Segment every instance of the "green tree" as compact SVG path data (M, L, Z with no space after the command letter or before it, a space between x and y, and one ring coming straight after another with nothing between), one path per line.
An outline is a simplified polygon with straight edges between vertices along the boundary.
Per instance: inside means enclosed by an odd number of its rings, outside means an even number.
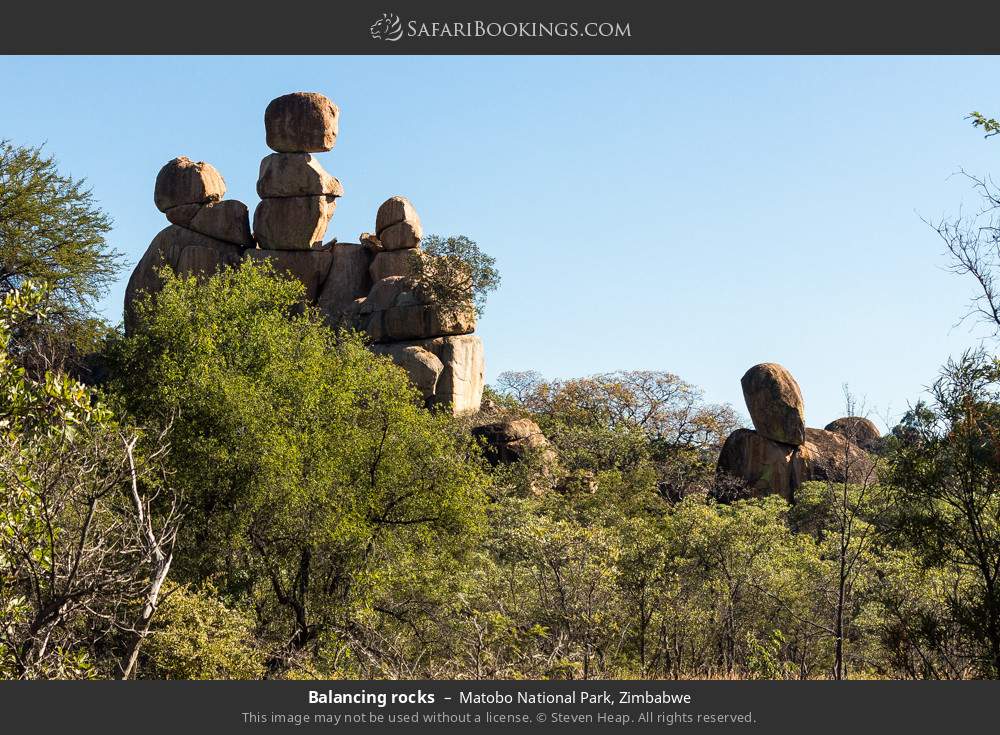
M163 679L258 679L264 674L265 652L257 644L255 637L255 620L252 610L227 605L211 587L199 590L186 585L170 587L164 595L156 620L144 647L142 673L144 677Z
M891 476L900 493L905 512L898 521L900 533L929 565L952 565L971 577L970 583L955 587L948 599L956 618L969 637L980 642L979 673L990 678L1000 677L1000 459L996 453L1000 442L1000 364L983 350L976 350L946 364L931 391L932 401L918 406L904 418L890 462Z
M366 620L395 560L431 545L461 553L481 522L485 476L472 456L469 442L453 431L450 415L426 411L406 375L387 358L371 354L358 334L330 330L316 311L303 307L303 287L298 281L276 277L266 265L246 264L203 281L165 274L164 290L137 306L141 329L113 349L116 388L136 415L149 424L170 427L174 478L191 506L179 563L182 583L214 579L223 594L251 600L258 614L258 634L273 647L269 670L277 672L320 647L347 640L355 651L375 649Z
M88 348L102 331L99 321L93 318L93 307L115 278L122 264L122 256L107 244L106 236L111 231L111 220L101 211L85 181L61 174L54 156L45 154L41 148L18 146L0 139L0 295L21 288L28 279L45 286L48 317L44 324L24 323L12 337L16 344L32 339L45 345L43 360L61 360L70 352Z
M735 413L729 405L707 404L698 388L669 372L653 371L620 371L577 379L548 382L532 372L507 372L498 378L498 391L535 418L547 436L559 450L560 458L570 470L618 474L625 486L653 488L666 498L677 499L694 490L705 490L713 483L715 462L722 442L739 423Z
M481 250L477 243L465 236L451 236L446 238L438 235L429 235L421 243L425 256L418 261L415 280L434 302L453 307L463 307L471 304L477 314L482 315L488 294L500 287L500 275L495 266L495 259Z
M26 281L21 289L7 291L0 309L0 612L0 668L4 675L24 678L132 675L137 654L156 608L160 590L170 569L179 507L169 485L164 483L159 463L167 448L160 442L146 440L139 430L121 423L90 389L65 375L49 371L36 380L11 356L11 336L22 321L45 318L45 293Z

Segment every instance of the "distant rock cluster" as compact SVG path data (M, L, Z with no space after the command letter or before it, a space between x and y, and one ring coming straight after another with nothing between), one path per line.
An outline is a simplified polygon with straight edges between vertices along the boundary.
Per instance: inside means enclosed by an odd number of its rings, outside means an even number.
M741 380L744 397L755 430L739 429L728 437L720 453L717 469L720 475L734 477L743 483L756 495L777 494L793 502L795 490L804 482L814 480L837 482L874 482L873 461L867 450L873 449L879 440L879 433L872 421L859 417L847 417L835 420L824 429L806 428L804 417L804 403L799 386L789 371L776 363L763 363L750 368Z
M449 405L456 414L479 410L484 384L483 346L475 332L476 321L473 306L443 306L426 295L413 277L424 254L419 248L423 233L421 221L410 200L393 195L380 206L375 216L375 233L362 233L359 243L323 242L338 200L345 192L339 180L328 173L313 154L330 151L337 140L340 110L324 94L299 92L275 98L266 108L264 120L267 145L274 151L261 161L256 190L261 199L254 212L252 232L247 205L235 200L223 200L227 185L212 165L180 157L166 163L156 178L154 202L172 224L156 235L131 275L125 294L126 330L136 329L133 304L142 292L155 293L162 285L156 271L165 264L181 274L209 274L247 258L267 259L279 272L289 272L304 284L307 299L318 307L331 325L348 325L368 333L374 352L388 355L406 371L429 405Z

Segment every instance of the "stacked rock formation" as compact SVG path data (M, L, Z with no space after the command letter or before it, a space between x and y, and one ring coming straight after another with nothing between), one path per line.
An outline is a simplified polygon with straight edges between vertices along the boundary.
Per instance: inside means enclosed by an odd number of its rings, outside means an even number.
M423 234L421 221L411 202L404 197L394 196L380 206L376 216L375 235L366 234L363 239L373 256L369 271L373 284L367 296L356 301L346 313L351 323L371 336L376 352L388 355L407 371L430 405L440 402L435 396L446 395L457 411L478 410L482 396L484 367L482 345L475 335L475 312L470 305L445 305L435 302L421 285L419 275L421 261L428 256L419 247Z
M791 374L783 366L773 363L763 363L750 368L741 380L745 400L755 430L739 429L728 437L720 453L717 469L720 474L733 476L746 485L754 495L778 494L792 502L795 491L804 481L823 480L834 482L874 482L873 461L854 436L847 437L835 431L806 428L804 417L804 404L799 386Z
M254 212L254 233L260 248L267 250L306 250L322 245L325 234L336 207L336 200L344 194L340 182L326 172L312 153L330 151L335 144L338 131L339 108L321 94L299 92L278 97L267 106L265 113L266 143L274 152L261 160L257 189L261 201Z
M143 292L154 293L162 286L157 270L165 264L180 274L209 274L247 258L267 260L280 272L290 273L304 283L307 301L317 306L332 326L348 325L368 333L374 352L388 355L407 372L429 405L448 405L456 413L478 411L484 386L483 346L475 333L475 312L471 307L436 304L419 285L418 264L425 255L419 247L423 232L419 216L407 198L394 195L377 209L374 235L363 234L361 243L322 242L343 188L312 154L332 150L338 133L339 110L329 99L318 93L299 92L279 97L268 105L264 117L267 144L274 152L261 160L257 188L261 201L254 213L252 235L246 205L222 199L226 184L212 165L178 157L164 166L157 178L153 200L172 224L157 235L132 273L125 295L126 330L137 328L134 305Z
M163 166L157 176L154 189L154 203L171 224L157 234L132 273L125 292L125 320L127 329L135 328L135 316L133 304L142 292L159 290L160 282L157 272L164 264L183 275L214 270L221 266L238 263L242 256L242 250L253 245L246 204L235 200L222 200L227 188L221 174L207 162L195 162L184 156L173 159Z

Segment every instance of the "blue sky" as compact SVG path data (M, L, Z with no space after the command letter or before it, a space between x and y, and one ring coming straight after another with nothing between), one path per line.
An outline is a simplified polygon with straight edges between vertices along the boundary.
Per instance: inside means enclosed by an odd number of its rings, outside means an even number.
M993 95L1000 59L953 57L219 57L0 57L0 136L21 144L45 143L67 173L86 177L116 224L111 240L134 263L166 220L151 203L155 173L177 154L211 162L223 173L232 197L254 206L258 161L267 154L261 117L269 99L292 90L323 91L342 108L338 145L320 160L346 187L327 235L347 242L373 227L376 207L394 193L412 199L429 233L469 235L496 258L504 279L480 324L491 382L503 370L533 369L552 379L620 369L667 369L704 388L708 398L744 408L738 379L750 365L776 361L791 369L803 389L808 424L819 427L842 414L844 382L878 414L898 415L930 383L944 359L979 341L984 332L953 326L964 310L972 285L948 274L937 236L922 222L974 206L977 200L955 171L990 172L1000 158L1000 139L986 142L962 117L972 109L998 114L1000 103ZM108 317L119 319L127 270L102 306Z

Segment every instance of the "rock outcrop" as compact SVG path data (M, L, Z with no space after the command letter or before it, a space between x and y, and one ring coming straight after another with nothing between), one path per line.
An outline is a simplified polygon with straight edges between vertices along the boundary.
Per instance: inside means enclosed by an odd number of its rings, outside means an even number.
M182 274L207 275L248 258L270 262L277 272L289 274L304 283L307 301L317 306L332 326L350 326L368 334L373 352L386 355L407 372L429 406L447 405L456 413L479 411L484 385L483 344L475 334L476 316L472 306L438 304L419 287L423 226L413 204L403 196L389 197L375 213L375 233L363 233L360 243L323 242L344 186L325 170L313 153L332 150L338 133L339 110L324 94L299 92L279 97L268 105L264 118L267 145L275 152L264 157L258 170L257 191L262 200L254 211L252 231L247 207L239 201L225 199L225 180L212 165L180 157L168 162L157 175L153 200L171 224L155 237L130 277L125 297L126 330L137 329L135 305L143 293L156 293L162 284L157 271L165 265Z
M408 371L414 384L422 389L420 373L410 370L411 358L406 354L409 347L418 347L434 356L442 363L442 370L436 381L433 395L426 400L429 406L450 405L455 413L477 412L481 404L484 386L484 375L485 369L482 343L479 337L473 334L437 337L424 340L371 345L374 352L391 357L395 363Z
M473 427L472 435L482 440L484 455L492 464L507 464L519 461L533 453L554 453L549 442L536 422L527 418L507 418L498 421Z
M881 439L881 435L876 425L870 419L854 416L849 416L836 419L825 427L826 431L833 432L842 436L853 442L862 448L871 451L877 448Z
M837 482L865 483L873 484L876 478L873 473L874 465L872 457L858 445L838 433L820 429L806 428L806 443L800 448L798 456L803 468L802 474L804 479Z
M527 489L533 495L538 495L555 488L561 492L592 492L596 487L596 477L587 472L567 473L560 465L557 451L545 436L536 422L531 419L507 414L492 407L476 417L477 422L470 431L482 447L484 458L494 466L527 462L530 467Z
M774 441L797 446L803 444L805 440L804 403L798 384L789 372L782 366L774 363L763 363L750 368L741 379L744 398L755 429L763 436Z
M165 265L181 275L211 274L221 267L239 263L243 249L253 244L246 205L236 200L223 200L226 188L222 175L209 163L192 161L182 156L169 161L158 173L154 187L154 203L172 223L155 237L134 269L126 288L124 311L126 330L134 329L136 325L135 301L144 292L157 292L162 285L158 273Z
M804 404L798 384L786 369L776 363L765 363L752 367L740 381L755 430L739 429L728 437L718 457L717 472L721 477L733 477L754 495L778 494L793 503L796 489L804 482L815 480L832 482L875 483L874 461L856 432L847 436L831 427L846 428L868 420L852 418L835 421L824 430L805 427Z
M740 479L754 495L777 494L789 501L793 500L794 491L802 482L802 466L798 458L798 447L769 440L753 430L739 429L728 436L719 455L717 468L719 472Z

